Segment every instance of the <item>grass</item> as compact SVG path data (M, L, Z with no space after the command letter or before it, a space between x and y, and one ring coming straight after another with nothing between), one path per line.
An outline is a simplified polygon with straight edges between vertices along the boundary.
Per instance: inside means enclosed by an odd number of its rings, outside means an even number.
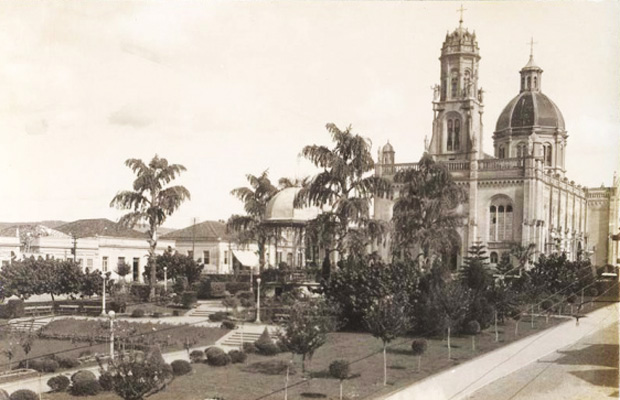
M330 334L327 343L316 352L311 362L307 364L306 375L302 374L300 357L294 356L295 373L289 376L288 399L322 398L338 399L339 381L328 376L328 366L334 359L344 359L352 362L350 373L356 377L344 382L344 396L349 399L372 398L380 394L411 383L524 337L565 321L565 319L550 318L548 326L542 316L535 320L535 328L531 329L529 319L519 322L519 337L514 337L514 321L510 320L500 327L500 342L495 342L493 326L476 337L476 352L471 349L471 336L457 336L452 338L452 359L448 360L447 343L442 337L428 338L428 349L422 357L421 371L417 372L417 358L410 353L411 338L400 338L394 341L388 350L388 387L383 386L383 363L381 342L368 334L339 332ZM190 375L177 378L166 390L151 397L154 400L170 399L172 393L177 400L193 400L219 396L225 399L250 400L262 396L266 399L282 399L286 375L276 364L287 363L291 360L291 353L284 353L274 357L267 357L251 354L245 364L236 364L225 367L212 367L205 364L193 364L194 370ZM44 394L43 399L54 400L76 399L67 394ZM109 393L90 398L98 400L119 399L114 394Z
M134 309L143 309L145 312L145 316L150 316L157 312L164 316L171 316L174 311L178 311L182 315L188 310L168 307L160 305L149 303L135 304L128 305L125 314L130 315Z

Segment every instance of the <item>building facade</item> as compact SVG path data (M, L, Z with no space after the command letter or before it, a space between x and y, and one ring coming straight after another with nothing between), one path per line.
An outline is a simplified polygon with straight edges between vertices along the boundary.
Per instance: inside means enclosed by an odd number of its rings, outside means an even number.
M486 243L492 263L496 263L514 244L535 245L537 254L563 251L573 260L582 252L587 252L595 265L618 264L618 242L611 241L611 235L618 233L619 202L618 195L618 178L614 175L612 187L590 188L584 187L569 179L566 173L566 149L568 136L563 116L556 104L542 92L542 69L535 63L533 53L519 74L520 91L504 108L497 121L492 138L494 155L483 153L483 127L484 93L479 82L479 49L475 33L470 33L460 21L459 27L445 37L440 56L440 83L434 86L432 136L429 144L425 139L425 151L447 167L456 183L466 191L468 199L464 209L463 225L458 230L461 246L451 259L452 267L461 265L469 247L476 241ZM388 143L379 150L375 174L391 179L398 170L406 168L416 168L416 163L396 163L394 147ZM387 220L391 218L393 200L375 199L375 217ZM385 245L380 251L387 257L390 251Z

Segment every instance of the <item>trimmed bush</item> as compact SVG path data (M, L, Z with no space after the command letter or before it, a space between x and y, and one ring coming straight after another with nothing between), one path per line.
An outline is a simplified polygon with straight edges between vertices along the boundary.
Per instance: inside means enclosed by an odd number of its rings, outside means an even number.
M46 384L55 392L62 392L66 391L69 386L70 386L71 382L69 378L63 375L59 375L49 379Z
M90 350L84 350L79 353L79 358L83 357L90 356L92 355L92 351Z
M236 328L236 325L234 321L226 320L224 320L221 325L222 330L223 329L227 329L231 330Z
M184 291L181 297L181 301L183 308L189 309L193 307L193 306L197 301L197 296L196 292L192 291Z
M115 300L110 303L110 309L116 313L125 313L127 305L126 301L122 300Z
M221 322L225 320L229 315L228 313L220 311L214 313L209 315L209 320L213 322Z
M75 396L93 396L97 394L103 390L97 380L87 380L83 381L74 382L70 389L70 393Z
M256 347L259 354L269 356L276 355L278 352L278 348L268 331L269 330L265 327L264 331L256 342L254 343Z
M257 352L257 349L254 343L249 342L245 342L244 344L243 342L243 349L244 353L249 354L253 354Z
M472 321L468 321L465 326L465 333L471 335L477 335L481 330L480 324L477 321L473 320Z
M254 298L254 294L252 291L246 290L248 291L241 291L236 293L236 297L240 299L241 300L245 299L246 300L253 300Z
M204 357L205 357L204 351L200 350L193 350L189 355L190 361L193 363L199 363L204 361Z
M593 287L588 287L590 288L585 289L585 293L586 295L591 297L595 297L599 295L599 292L597 288Z
M73 384L80 382L89 381L97 381L97 377L96 376L93 372L86 370L80 370L75 373L71 376L71 380Z
M181 314L179 310L173 310L173 314L171 315L176 316L180 316L180 314Z
M12 300L8 300L6 305L5 316L7 319L23 317L25 312L24 300L14 299Z
M249 365L244 367L243 370L254 373L259 373L269 375L286 375L288 368L289 375L296 375L296 370L295 365L289 362L282 360L276 359L266 361L253 363Z
M282 341L278 341L276 344L278 351L278 353L285 353L290 351L290 350L287 345L283 342Z
M243 363L245 362L247 358L247 354L246 353L239 350L231 350L228 354L233 364L238 363Z
M217 347L209 347L205 352L208 364L214 366L224 366L230 363L230 357L221 349Z
M329 364L329 372L332 377L336 379L343 380L348 379L350 372L350 367L349 363L345 360L336 360Z
M98 381L102 391L112 391L114 387L114 380L113 376L110 372L106 371L103 371L100 375L98 379Z
M56 359L61 369L62 368L74 368L79 367L80 363L78 359L73 357L57 357Z
M133 318L139 318L144 317L145 313L145 310L140 308L137 308L132 311L131 316Z
M50 373L56 372L59 368L59 364L56 360L48 358L41 359L29 360L28 367L35 370L39 372Z
M553 307L553 301L552 301L548 299L546 300L544 300L541 304L542 309L549 312Z
M148 301L150 293L150 287L148 284L132 283L130 286L130 294L139 301L144 302Z
M10 397L8 393L4 389L0 389L0 400L10 400Z
M227 291L231 294L234 295L239 292L245 291L249 291L250 289L250 283L248 282L226 282L225 285L225 291Z
M423 354L426 350L428 345L426 340L424 339L414 339L411 344L411 346L412 352L414 356L419 356Z
M192 367L190 363L188 361L184 360L174 360L171 364L172 370L174 375L176 376L180 376L188 374L192 371Z
M38 394L34 392L34 391L26 389L21 389L14 392L9 396L10 400L39 400Z
M224 282L211 282L210 285L210 289L209 294L211 298L218 298L225 297L226 287L226 283Z

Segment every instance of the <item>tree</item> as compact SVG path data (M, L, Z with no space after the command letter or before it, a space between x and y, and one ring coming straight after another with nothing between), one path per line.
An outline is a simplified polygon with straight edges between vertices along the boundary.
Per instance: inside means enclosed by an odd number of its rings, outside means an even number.
M254 241L257 243L259 256L259 270L261 274L265 265L265 259L266 247L270 239L274 235L272 229L264 223L267 205L270 200L279 190L273 185L268 177L268 171L265 171L257 176L249 174L245 176L250 184L250 187L241 187L233 189L231 193L244 203L244 209L247 215L234 215L230 217L227 223L228 227L238 234L238 240L242 243L246 243Z
M158 349L152 349L145 355L141 355L137 353L126 355L122 353L118 359L108 361L108 371L112 377L111 379L114 392L124 400L141 400L163 390L174 378L171 367L164 362Z
M136 177L133 183L133 191L121 191L115 195L109 206L131 211L121 217L119 223L127 227L132 227L141 221L146 221L148 225L149 260L155 264L155 260L158 238L158 227L164 223L167 217L173 214L183 202L191 197L189 191L183 186L165 186L187 169L179 164L169 164L165 158L159 158L156 154L148 164L139 159L128 159L124 164L133 171ZM149 297L151 301L155 298L156 268L152 268L150 276L150 292Z
M103 280L104 278L100 270L94 270L90 271L90 269L86 268L82 277L80 281L80 292L86 296L101 295L103 287ZM107 293L113 285L109 285L106 289Z
M283 330L279 335L279 339L282 344L293 353L302 356L302 372L305 372L305 364L306 358L311 359L315 351L325 343L327 339L327 333L333 330L337 327L336 318L332 309L322 300L314 299L302 302L299 302L292 306L289 314L289 318L286 323Z
M427 341L424 339L415 339L414 341L413 339L411 346L413 355L418 357L418 362L417 371L419 372L421 368L421 358L427 348Z
M464 260L464 264L459 273L461 281L470 289L471 289L476 297L483 294L493 281L489 270L487 261L489 257L486 254L486 250L485 245L481 242L474 242L468 251L468 255Z
M25 355L25 368L28 369L28 360L29 362L28 356L33 347L35 336L34 338L32 323L28 331L21 334L19 339L19 343L23 350Z
M421 255L427 263L435 256L441 256L453 250L459 241L455 229L462 225L463 216L459 206L465 201L464 191L454 182L446 166L435 162L429 154L425 153L417 164L417 168L404 169L397 172L394 177L394 183L400 186L399 195L394 204L392 221L394 229L393 237L395 254L401 254L405 258L415 258Z
M164 252L164 253L155 257L156 273L156 280L164 280L164 268L167 268L166 272L167 278L173 280L186 279L189 287L195 282L199 281L204 265L205 264L199 264L194 260L192 256L184 255L169 247ZM146 266L143 274L145 277L150 276L151 264L150 262Z
M388 344L397 337L405 333L409 326L409 322L407 304L403 296L398 295L396 296L390 296L377 300L365 311L364 320L366 326L369 332L375 337L382 340L383 346L383 354L384 386L387 385L387 362L386 349Z
M339 398L342 400L343 396L343 381L349 378L350 370L350 364L345 360L336 360L329 364L329 371L331 376L336 379L339 379L340 385Z
M322 208L328 206L321 216L312 227L321 232L322 239L319 244L327 254L336 251L343 255L360 256L364 254L365 247L375 240L381 239L386 232L387 227L383 222L370 218L370 206L373 196L385 197L391 194L391 184L383 178L371 174L374 169L374 163L370 150L370 141L360 136L353 134L351 126L342 131L334 124L330 123L326 125L335 146L331 149L321 145L307 145L302 150L301 155L309 160L322 171L310 179L297 195L295 201L295 207L310 205Z
M116 273L121 277L124 282L125 280L125 276L131 273L131 266L130 266L123 260L118 262L116 270Z
M466 316L471 299L469 289L464 288L458 281L451 281L441 285L436 286L432 289L433 293L433 299L437 305L437 309L447 330L448 359L451 359L451 330L458 325L462 319Z

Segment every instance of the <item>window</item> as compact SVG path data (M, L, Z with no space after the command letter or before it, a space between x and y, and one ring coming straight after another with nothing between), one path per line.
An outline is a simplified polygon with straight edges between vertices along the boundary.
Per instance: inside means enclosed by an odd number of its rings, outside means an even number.
M531 78L529 77L527 77L527 89L530 90L531 88Z
M458 79L457 77L453 77L451 81L451 96L452 98L456 98L458 94L457 93L457 89Z
M459 139L460 133L460 121L459 119L455 119L454 122L455 127L454 128L454 150L459 150L460 144L460 137Z
M448 151L452 151L453 149L453 120L451 119L450 118L447 122L448 129L447 144L447 149Z
M498 151L498 158L502 159L506 158L505 155L505 148L502 144L502 146L499 146Z
M229 259L228 251L224 251L224 264L228 264L229 263L228 259Z
M102 270L103 272L107 272L108 270L108 258L109 257L106 256L102 257Z
M210 264L210 251L206 250L204 251L203 252L203 260L204 264Z
M89 258L88 260L87 258L87 267L89 268L93 268L93 259Z
M521 89L524 90L525 90L525 78L526 77L522 76L521 81Z
M490 255L490 263L493 264L497 264L498 262L498 253L496 252L491 252Z
M293 264L293 254L290 252L288 252L287 255L287 264L290 268Z
M283 258L283 255L281 251L278 251L276 255L276 264L278 265L282 262Z
M489 241L493 242L502 241L508 241L512 240L513 234L513 208L507 199L501 199L493 202L489 210Z
M537 89L537 78L535 75L533 78L533 88L536 89Z
M546 166L551 166L552 164L552 149L550 144L546 144L543 146L543 150L544 162Z
M517 145L517 157L520 158L526 157L527 154L526 145L525 143L521 143Z

